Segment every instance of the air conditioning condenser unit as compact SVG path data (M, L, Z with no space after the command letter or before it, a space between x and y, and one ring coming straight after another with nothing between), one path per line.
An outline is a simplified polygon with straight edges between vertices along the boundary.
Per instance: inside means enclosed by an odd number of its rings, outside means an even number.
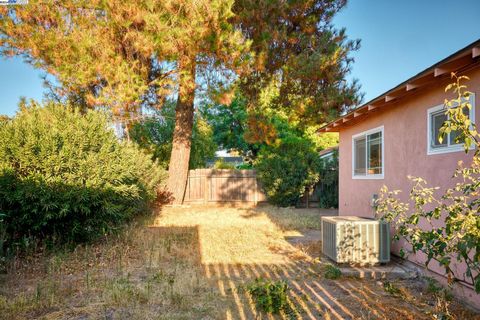
M386 263L390 261L390 227L388 222L360 217L350 216L334 216L330 217L322 217L321 230L322 228L322 251L328 257L338 263L359 264L363 265L370 264Z

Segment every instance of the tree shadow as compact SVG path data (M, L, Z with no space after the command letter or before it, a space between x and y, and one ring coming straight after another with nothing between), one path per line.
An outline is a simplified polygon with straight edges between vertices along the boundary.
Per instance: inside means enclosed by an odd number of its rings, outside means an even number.
M220 319L284 319L285 315L278 315L274 316L263 313L257 308L255 302L245 289L251 283L258 278L274 281L285 281L290 289L288 295L296 311L298 319L347 319L370 318L393 319L410 315L408 308L399 308L385 307L392 299L382 296L374 285L361 280L351 279L328 280L323 277L321 265L312 263L303 259L297 260L291 259L283 263L269 263L253 262L249 263L205 262L203 249L201 243L202 232L197 226L192 227L153 227L160 237L167 237L173 234L179 239L190 239L190 246L195 249L196 253L192 255L196 265L202 270L202 276L216 292L216 299L223 302L219 306ZM183 238L182 234L191 234Z

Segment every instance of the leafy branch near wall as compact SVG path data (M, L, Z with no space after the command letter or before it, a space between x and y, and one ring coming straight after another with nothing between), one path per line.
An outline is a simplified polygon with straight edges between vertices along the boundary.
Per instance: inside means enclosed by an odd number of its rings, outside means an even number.
M409 195L410 202L403 202L398 199L399 190L390 191L386 186L382 187L376 213L381 217L393 223L396 228L395 240L403 239L410 246L402 248L401 255L405 256L408 252L415 253L423 253L425 257L425 264L428 268L432 261L436 261L445 271L450 284L456 281L462 281L474 286L475 292L480 293L480 154L479 134L475 125L462 110L474 107L468 102L471 95L463 81L470 80L465 76L457 76L452 72L453 82L446 87L445 92L452 91L456 97L450 100L445 100L445 114L449 117L440 130L440 142L449 132L456 132L456 143L463 143L466 153L472 154L472 161L470 165L466 165L460 162L453 176L454 187L447 189L442 195L438 195L439 187L429 187L425 179L418 177L408 177L414 183ZM454 263L463 263L466 267L466 271L459 275L455 270ZM429 228L420 227L425 223L429 224ZM469 150L474 146L474 151Z

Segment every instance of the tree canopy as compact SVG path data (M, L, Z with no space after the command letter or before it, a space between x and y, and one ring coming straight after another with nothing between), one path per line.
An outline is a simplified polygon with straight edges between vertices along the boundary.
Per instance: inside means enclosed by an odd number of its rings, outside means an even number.
M344 30L336 30L332 24L332 17L346 4L345 0L252 1L248 0L144 0L133 3L116 0L67 0L48 2L33 0L23 6L0 7L0 54L5 55L22 55L27 62L54 75L60 85L56 92L61 96L72 96L86 107L110 109L116 117L124 120L136 116L142 106L161 108L169 94L177 97L168 187L176 202L182 202L187 178L193 130L195 102L210 98L207 92L227 100L236 86L246 98L249 115L247 122L254 139L268 141L273 139L272 127L261 107L262 96L274 87L278 92L274 106L300 126L321 123L356 104L361 99L356 81L349 83L344 81L353 60L350 56L351 51L358 49L359 41L348 41Z

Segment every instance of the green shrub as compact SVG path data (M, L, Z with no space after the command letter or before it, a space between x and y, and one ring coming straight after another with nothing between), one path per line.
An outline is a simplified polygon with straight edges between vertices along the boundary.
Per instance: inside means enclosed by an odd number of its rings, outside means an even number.
M274 314L284 313L286 315L291 319L296 319L296 313L290 303L288 295L289 287L285 281L269 281L258 277L253 283L249 284L246 288L259 309L265 313Z
M262 147L255 163L258 177L270 202L280 206L291 206L296 204L299 199L305 192L307 186L311 186L317 182L319 178L320 159L314 145L309 139L291 134L279 140L273 145Z
M118 141L108 124L107 117L102 113L90 111L84 114L64 106L51 103L43 107L32 102L30 106L23 106L17 115L5 125L0 126L0 210L6 233L6 239L0 240L6 243L7 247L24 244L39 239L57 242L78 242L87 241L113 231L123 222L146 209L149 202L155 198L157 187L166 174L150 159L150 155L142 153L135 145Z
M342 273L340 269L337 267L331 264L326 264L324 270L324 277L327 279L335 280L341 277Z

